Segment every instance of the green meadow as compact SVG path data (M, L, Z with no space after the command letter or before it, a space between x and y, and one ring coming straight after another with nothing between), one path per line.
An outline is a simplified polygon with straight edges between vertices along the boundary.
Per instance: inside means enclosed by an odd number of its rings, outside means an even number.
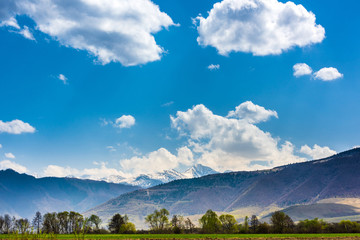
M8 234L0 235L0 239L37 239L41 240L50 239L114 239L259 239L280 238L289 239L287 238L296 239L311 239L316 238L323 239L321 238L342 239L344 238L349 239L360 239L360 233L335 233L333 234L94 234L80 235L76 236L73 234L42 235L30 235L12 234Z

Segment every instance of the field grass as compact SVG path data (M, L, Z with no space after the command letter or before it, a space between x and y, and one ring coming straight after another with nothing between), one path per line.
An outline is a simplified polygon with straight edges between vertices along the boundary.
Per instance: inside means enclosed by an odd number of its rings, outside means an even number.
M346 233L342 234L100 234L88 234L83 237L75 238L74 235L68 234L59 234L51 237L40 237L40 239L99 239L97 240L104 239L237 239L256 239L283 238L300 239L327 238L338 239L342 238L355 239L360 239L360 233ZM5 235L0 235L0 239L39 239L32 236L23 237L20 235L7 235L3 234Z

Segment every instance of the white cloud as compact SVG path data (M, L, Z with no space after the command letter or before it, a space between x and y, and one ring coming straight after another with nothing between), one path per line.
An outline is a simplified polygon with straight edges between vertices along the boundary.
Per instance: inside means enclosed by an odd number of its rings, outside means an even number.
M216 70L220 69L220 65L218 64L210 64L207 68L210 70Z
M333 155L336 154L336 151L332 150L328 147L327 146L323 147L318 146L320 145L315 144L312 148L307 145L302 146L300 150L300 152L305 154L309 156L314 159L319 159L328 157Z
M36 24L36 29L51 36L65 46L81 50L85 50L95 56L100 63L105 64L112 62L119 62L125 66L131 66L159 60L164 52L164 49L155 42L154 34L170 26L175 25L170 17L165 13L160 11L159 6L148 0L104 0L100 1L94 0L78 0L68 1L46 0L2 0L0 6L0 20L7 21L17 15L26 15L32 18Z
M166 148L161 148L148 154L145 156L138 157L136 156L129 159L124 159L119 162L121 166L124 171L133 175L146 174L159 172L164 170L173 169L177 167L181 164L187 165L191 165L193 162L193 155L190 149L186 147L183 147L177 150L177 156L172 154Z
M4 26L8 27L12 27L16 29L20 30L20 25L19 27L17 20L13 17L11 17L8 19L0 22L0 27L4 27Z
M323 68L318 71L314 73L314 77L317 79L324 81L332 81L343 77L343 73L342 75L336 68L332 67L325 67L327 68Z
M199 34L197 40L200 45L205 46L212 46L216 48L221 55L226 55L232 52L246 52L261 56L273 54L280 54L285 51L296 46L303 47L312 44L321 42L325 36L325 29L320 25L316 24L316 18L314 14L308 11L301 5L297 5L290 1L283 3L276 0L224 0L213 5L207 18L200 16L197 17L198 23L197 29Z
M30 40L35 40L34 36L33 35L30 31L28 27L27 26L23 26L25 27L18 32L20 34L26 38Z
M64 84L68 84L67 83L68 78L64 75L63 74L59 74L58 77L59 81L60 79Z
M59 177L74 176L79 174L79 170L73 168L67 167L63 167L55 165L48 165L44 171L44 175L47 176L55 177Z
M12 169L20 173L26 173L28 171L27 168L21 165L16 163L9 160L2 160L4 161L0 161L0 170Z
M115 126L119 128L129 128L133 126L134 124L135 126L135 118L133 116L129 115L124 115L122 116L117 119L116 120L114 126Z
M229 112L227 117L234 117L239 119L243 119L249 122L250 123L257 123L266 121L270 118L273 117L278 118L278 115L276 111L271 110L267 110L263 107L258 105L253 104L251 101L246 101L235 108L235 111L231 111Z
M0 150L2 148L2 144L0 144Z
M310 66L309 66L305 63L298 63L294 65L293 68L294 73L292 74L296 77L298 77L306 75L310 75L312 74L312 70Z
M93 168L86 168L81 170L69 167L63 167L55 165L50 165L46 167L43 173L44 176L61 177L72 176L80 178L83 178L95 180L101 180L107 177L112 176L118 176L129 177L130 175L124 173L113 168L108 168L104 162L99 163L95 162L95 165L97 165L101 167Z
M253 124L264 121L273 116L277 117L276 111L267 110L250 102L245 102L237 107L236 111L231 111L228 117L219 116L213 113L203 105L197 105L185 112L178 111L175 117L171 116L171 120L173 128L177 129L180 134L188 138L189 146L193 151L199 155L198 162L221 171L230 169L233 170L250 170L262 168L268 168L285 164L307 160L294 155L294 147L290 142L280 143L279 139L272 137L270 133L263 131ZM230 118L230 116L236 116L239 118Z
M5 153L4 156L5 154L5 158L11 159L15 159L15 156L11 153Z
M9 122L4 122L0 120L0 133L18 134L27 133L34 133L36 129L29 124L24 122L20 120L13 120Z

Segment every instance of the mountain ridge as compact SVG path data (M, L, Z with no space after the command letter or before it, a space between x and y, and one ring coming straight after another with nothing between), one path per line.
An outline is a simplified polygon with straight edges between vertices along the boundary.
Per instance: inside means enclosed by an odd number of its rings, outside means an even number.
M106 178L100 179L107 182L127 184L144 188L154 187L154 186L170 182L175 180L192 178L196 178L212 174L216 174L218 172L209 167L205 166L201 164L197 164L181 172L174 169L166 170L160 172L149 174L141 174L138 176L130 178L126 178L121 176L117 176L113 175Z
M159 208L165 207L173 214L192 215L203 214L209 209L220 212L234 212L251 207L263 209L273 206L283 208L298 204L311 204L323 199L335 197L356 198L360 197L360 154L360 149L352 149L327 158L277 167L269 170L247 171L214 174L198 178L177 180L147 189L124 194L107 202L87 211L86 214L95 213L107 219L115 212L127 214L141 225L144 216Z
M111 198L127 192L136 190L138 187L121 184L108 183L101 181L88 180L73 178L62 178L52 177L36 178L30 175L18 173L10 168L6 170L0 170L0 203L0 214L7 213L13 215L32 218L36 211L47 212L70 210L81 212L99 204Z

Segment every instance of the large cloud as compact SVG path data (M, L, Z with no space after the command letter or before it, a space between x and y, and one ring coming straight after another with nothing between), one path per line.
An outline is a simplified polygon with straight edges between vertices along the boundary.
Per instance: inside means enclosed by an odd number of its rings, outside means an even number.
M187 147L183 147L177 150L177 156L172 154L166 148L161 148L148 154L145 156L138 157L136 156L128 159L124 159L119 162L124 172L130 173L134 175L154 173L176 168L180 166L180 164L189 165L193 164L194 159L193 158L193 154L191 150Z
M24 122L20 120L13 120L9 122L4 122L0 120L0 133L18 134L27 133L34 133L36 129L29 124Z
M47 0L2 0L0 3L0 21L7 21L14 26L16 22L9 22L13 18L18 15L26 15L35 21L37 30L47 34L57 40L63 45L81 50L85 50L97 57L98 61L104 64L111 62L119 62L126 66L142 64L153 61L159 60L164 51L155 41L153 34L174 24L171 18L165 13L160 11L159 7L149 0L75 0L69 1ZM23 35L29 37L30 35Z
M267 120L271 115L277 117L276 111L267 110L260 106L256 105L251 102L245 102L237 107L235 111L230 111L227 117L217 115L212 112L203 105L197 105L192 108L184 112L178 111L175 117L171 117L172 126L179 131L181 135L187 137L191 148L195 152L199 155L198 161L203 164L219 170L246 170L266 168L306 160L293 154L294 147L290 142L286 141L281 144L277 138L273 138L270 133L263 131L254 124L255 123ZM237 118L230 118L233 116L237 116Z
M216 48L221 55L226 55L231 52L248 52L260 56L274 54L280 54L284 51L296 46L303 47L312 44L321 42L325 36L325 29L320 25L316 24L316 19L314 14L308 11L301 5L297 5L290 1L285 3L282 3L276 0L224 0L213 5L207 18L201 16L197 17L199 24L197 29L199 34L198 43L203 46L212 46Z
M27 168L19 164L18 164L15 162L8 160L2 160L4 161L0 161L0 170L12 169L20 173L24 173L28 172Z
M315 144L312 148L307 145L302 146L300 150L300 152L305 154L309 156L313 159L319 159L328 157L333 155L337 152L333 150L326 146L324 147L318 146L320 145Z

